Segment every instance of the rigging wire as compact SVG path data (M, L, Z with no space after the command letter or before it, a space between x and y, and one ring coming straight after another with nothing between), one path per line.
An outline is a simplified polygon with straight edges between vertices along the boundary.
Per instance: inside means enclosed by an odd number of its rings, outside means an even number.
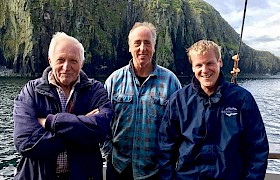
M245 20L246 14L247 4L247 0L245 0L245 2L243 16L241 31L240 37L238 50L237 54L232 57L232 58L234 62L234 66L232 72L231 70L232 77L231 82L235 84L237 84L237 75L240 71L240 69L238 67L238 62L240 59L240 54L242 42L243 32Z

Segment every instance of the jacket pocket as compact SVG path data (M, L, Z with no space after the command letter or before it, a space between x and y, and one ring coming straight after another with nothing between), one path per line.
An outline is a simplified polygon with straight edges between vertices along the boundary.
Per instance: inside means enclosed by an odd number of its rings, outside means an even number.
M113 102L116 103L131 103L133 98L132 95L119 94L115 94L113 97Z
M113 97L113 103L115 111L115 114L118 120L117 121L119 122L113 122L116 123L121 123L118 125L123 125L121 124L126 123L126 119L129 118L131 118L134 110L133 103L133 96L129 95L119 94L115 94ZM113 125L114 127L114 124Z
M43 160L36 159L32 159L27 157L21 157L20 161L18 165L15 173L14 180L26 180L24 179L33 180L51 180L55 179L55 167L52 165L56 164L56 157L49 157Z

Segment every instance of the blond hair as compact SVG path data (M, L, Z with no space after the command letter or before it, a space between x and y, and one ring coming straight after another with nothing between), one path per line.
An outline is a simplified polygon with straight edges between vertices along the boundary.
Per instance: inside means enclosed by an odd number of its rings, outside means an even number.
M192 45L192 46L187 49L188 59L189 57L189 61L192 65L192 58L191 60L192 55L195 55L204 54L210 50L213 50L216 56L216 57L218 61L221 57L221 47L216 44L215 42L208 40L200 40Z

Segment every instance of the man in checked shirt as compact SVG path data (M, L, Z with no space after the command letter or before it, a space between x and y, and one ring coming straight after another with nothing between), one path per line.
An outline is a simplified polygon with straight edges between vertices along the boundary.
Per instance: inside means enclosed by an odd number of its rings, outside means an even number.
M156 37L156 30L153 24L146 22L141 23L137 22L132 28L128 36L129 51L131 52L132 58L127 66L117 70L109 76L105 83L105 87L108 92L109 98L113 104L115 109L115 117L111 124L112 131L106 142L102 148L103 152L107 158L107 169L106 180L117 179L149 179L154 180L158 179L158 150L157 143L158 131L165 108L170 95L177 90L181 88L181 84L175 75L170 70L158 65L152 58L155 51Z
M58 32L52 38L49 49L49 61L50 67L46 68L41 78L29 81L23 88L17 97L15 98L13 115L14 123L14 142L17 150L22 156L14 179L43 180L66 180L70 179L79 180L89 180L87 179L101 180L103 163L101 154L99 144L103 142L110 129L110 122L113 116L113 108L108 98L107 92L101 83L93 79L89 79L85 73L81 70L84 59L84 49L81 43L76 39L64 33Z

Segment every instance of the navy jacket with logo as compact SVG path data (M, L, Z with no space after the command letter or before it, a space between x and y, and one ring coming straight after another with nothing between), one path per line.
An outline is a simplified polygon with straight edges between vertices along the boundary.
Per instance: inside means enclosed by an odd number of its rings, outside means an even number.
M232 180L243 179L256 179L263 180L266 172L268 153L269 151L267 138L263 121L257 105L252 95L247 90L237 85L226 82L221 72L219 79L219 86L216 92L210 96L207 96L200 87L198 80L194 77L191 84L188 85L172 95L161 124L159 135L160 156L159 158L161 179L193 179L191 180L216 179Z

